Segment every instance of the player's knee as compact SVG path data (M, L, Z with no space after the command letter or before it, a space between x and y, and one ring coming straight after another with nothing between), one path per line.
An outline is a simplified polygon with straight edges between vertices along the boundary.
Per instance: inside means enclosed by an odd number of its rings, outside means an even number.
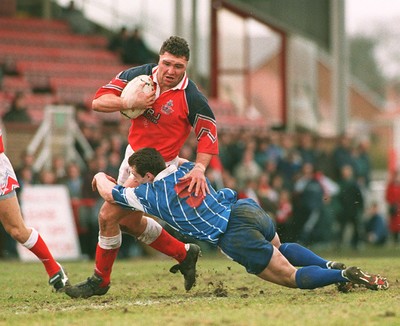
M282 269L280 273L280 284L286 287L291 288L296 288L298 287L296 281L296 271L298 271L294 268L289 268L285 269Z
M113 214L111 210L109 210L107 206L103 206L100 210L98 215L99 223L100 224L106 224L113 223L117 223L119 219L119 217L117 214Z
M132 214L130 214L128 218L121 219L119 222L120 228L122 232L128 233L135 236L140 236L143 232L145 229L147 225L146 220L141 212L132 212Z
M296 282L296 274L297 270L295 270L290 273L291 274L286 275L285 279L285 283L287 287L292 288L297 288L298 286Z

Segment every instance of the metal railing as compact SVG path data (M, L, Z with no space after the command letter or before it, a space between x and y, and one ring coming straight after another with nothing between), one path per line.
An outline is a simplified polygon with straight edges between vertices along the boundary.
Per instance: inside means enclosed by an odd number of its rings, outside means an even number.
M44 167L50 168L52 163L52 159L55 155L60 154L64 156L67 162L74 160L82 166L84 166L86 161L92 157L94 153L92 148L80 129L75 119L75 107L68 105L49 105L45 107L45 114L44 119L36 133L27 148L27 153L35 155L36 159L33 166L33 171L39 171ZM75 145L77 142L83 150L83 158L78 152Z

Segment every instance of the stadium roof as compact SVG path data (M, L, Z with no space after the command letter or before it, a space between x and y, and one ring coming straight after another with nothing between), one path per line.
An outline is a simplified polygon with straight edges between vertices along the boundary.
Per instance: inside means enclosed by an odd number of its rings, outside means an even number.
M320 46L328 51L330 48L330 0L239 0L220 0L224 5L229 7L234 6L243 14L245 14L272 27L282 31L301 35L316 42Z

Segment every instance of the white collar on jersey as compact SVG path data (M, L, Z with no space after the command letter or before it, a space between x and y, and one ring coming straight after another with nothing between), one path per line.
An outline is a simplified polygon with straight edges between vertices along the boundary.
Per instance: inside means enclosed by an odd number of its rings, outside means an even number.
M180 83L179 83L174 87L169 90L175 90L186 89L186 88L188 84L188 79L186 71L185 71L184 75ZM156 96L157 98L160 94L160 88L158 84L158 66L155 66L152 71L152 78L156 85Z
M160 180L177 171L177 167L174 165L170 165L170 166L163 170L155 177L154 181L156 181Z

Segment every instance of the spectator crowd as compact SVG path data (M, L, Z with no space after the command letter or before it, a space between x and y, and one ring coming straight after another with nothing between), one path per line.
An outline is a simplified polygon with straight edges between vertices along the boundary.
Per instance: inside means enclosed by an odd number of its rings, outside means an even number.
M395 173L388 181L385 196L388 208L387 212L382 210L380 205L369 198L372 167L369 152L369 145L367 141L358 141L347 136L342 136L333 141L317 137L307 132L295 134L271 130L253 132L249 130L224 130L219 132L219 156L213 159L207 171L207 176L216 188L229 187L237 190L239 198L250 197L259 203L276 222L277 229L283 241L299 242L307 246L333 247L338 249L348 247L359 250L367 243L383 245L389 241L400 244L400 173ZM92 191L91 182L95 173L103 171L116 178L126 144L126 131L123 127L104 136L100 126L96 125L82 126L82 131L94 150L95 155L82 166L75 162L66 162L64 157L60 155L53 157L51 168L44 168L38 172L33 170L34 156L25 153L16 167L17 176L21 186L20 192L26 184L63 184L68 188L77 225L82 253L89 258L94 258L98 232L97 217L102 201L96 192ZM120 256L127 257L147 254L145 250L135 239L124 235ZM180 156L193 160L196 153L196 140L191 136L183 147ZM15 246L9 238L3 241L3 255L16 255Z
M207 170L207 176L216 188L228 187L237 190L239 198L250 197L259 203L275 221L282 242L299 242L305 245L333 246L337 248L348 247L358 250L366 243L384 246L389 240L400 245L400 172L395 172L389 178L384 196L388 210L382 210L382 206L369 199L372 167L370 159L368 142L352 138L345 135L334 141L318 137L307 132L295 134L271 130L255 131L243 130L219 130L219 156L214 158ZM114 130L105 137L101 126L94 124L80 127L96 154L82 166L75 162L66 162L63 155L53 157L51 167L36 171L32 167L36 157L24 152L19 164L14 162L20 186L19 194L27 184L63 184L68 188L79 235L82 253L90 258L94 257L98 233L97 217L102 201L96 192L92 192L91 183L94 174L102 170L116 179L126 146L127 131L122 124L120 130ZM149 49L142 37L140 27L131 30L121 26L121 30L109 39L108 49L118 55L124 64L135 65L156 61L156 54ZM69 5L63 12L63 18L68 21L75 32L82 34L91 34L93 26L81 23L84 17L75 7L74 1L70 1ZM30 122L23 99L23 94L16 94L10 109L1 119L5 122ZM126 257L145 254L144 249L133 238L124 235L120 255ZM14 242L0 228L0 257L17 255ZM183 146L180 156L194 161L196 155L196 141L193 136Z

